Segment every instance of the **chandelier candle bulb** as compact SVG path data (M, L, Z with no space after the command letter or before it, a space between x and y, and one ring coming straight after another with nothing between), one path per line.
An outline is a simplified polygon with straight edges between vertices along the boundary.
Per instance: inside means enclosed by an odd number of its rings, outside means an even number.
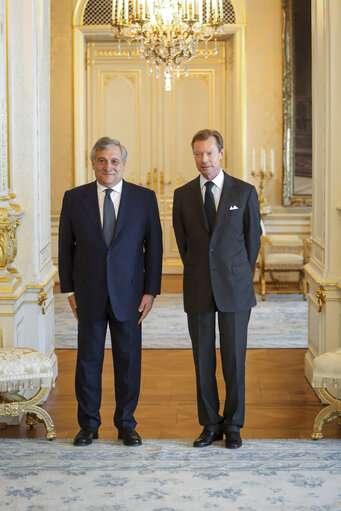
M123 0L118 0L117 9L117 20L120 21L122 12L122 4Z
M255 163L255 149L252 149L252 169L250 169L254 172L256 170Z
M193 19L195 15L195 3L197 3L193 0L191 0L191 19Z
M199 0L199 23L202 24L203 22L203 0Z
M199 0L196 0L195 5L195 14L198 20L199 16Z
M266 158L265 149L261 148L261 170L264 172L264 176L266 173Z
M224 15L223 14L223 1L221 0L219 0L219 5L220 17L219 15L218 19L223 20Z

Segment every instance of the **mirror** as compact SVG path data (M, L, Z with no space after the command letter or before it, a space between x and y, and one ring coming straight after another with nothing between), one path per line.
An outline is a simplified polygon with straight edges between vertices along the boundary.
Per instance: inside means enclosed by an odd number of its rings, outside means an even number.
M311 0L282 0L282 22L283 32L282 36L283 54L283 191L282 198L284 206L310 206L312 202L312 118L311 31Z

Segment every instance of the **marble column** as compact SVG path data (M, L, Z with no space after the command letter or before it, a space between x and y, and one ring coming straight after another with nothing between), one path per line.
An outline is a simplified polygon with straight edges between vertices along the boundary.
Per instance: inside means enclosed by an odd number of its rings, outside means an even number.
M54 311L53 288L55 271L51 255L50 207L50 0L0 0L0 21L1 25L0 50L2 54L0 74L1 128L0 204L0 346L24 346L34 348L46 354L53 360L55 376L57 373L57 360L55 355L54 328ZM4 233L11 231L10 240L5 240ZM6 258L1 255L7 252Z
M305 361L305 374L310 382L312 377L312 361L316 356L341 347L341 178L340 164L341 158L341 92L341 2L337 0L312 0L313 113L313 198L312 221L312 256L306 270L309 286L308 350Z

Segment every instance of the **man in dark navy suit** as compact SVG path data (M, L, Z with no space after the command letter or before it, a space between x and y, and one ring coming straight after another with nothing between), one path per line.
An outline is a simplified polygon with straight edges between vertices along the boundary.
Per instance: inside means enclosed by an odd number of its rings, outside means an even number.
M260 213L256 190L252 185L226 174L221 168L221 160L223 156L223 139L220 133L214 130L205 129L195 134L192 140L192 150L200 176L174 191L173 224L179 250L184 266L184 303L192 345L196 372L199 422L204 428L201 434L194 442L194 447L205 447L226 435L226 448L239 448L242 444L240 429L244 423L245 387L245 360L247 340L247 330L251 308L256 304L252 274L260 246ZM220 349L226 392L223 414L219 413L219 399L216 378L215 325L216 315L218 319L220 339Z
M81 428L73 443L79 446L91 444L93 439L98 439L98 429L101 423L100 413L103 358L107 324L110 328L114 368L116 407L114 417L114 424L118 430L118 436L125 445L139 445L143 442L135 429L136 423L134 413L137 406L140 388L141 360L141 323L152 308L154 297L160 292L162 261L162 234L156 197L153 191L122 180L128 152L119 141L104 137L95 143L90 156L97 181L74 188L65 193L60 219L59 240L59 271L61 292L69 293L69 303L78 322L78 347L76 371L76 395L78 403L78 421Z

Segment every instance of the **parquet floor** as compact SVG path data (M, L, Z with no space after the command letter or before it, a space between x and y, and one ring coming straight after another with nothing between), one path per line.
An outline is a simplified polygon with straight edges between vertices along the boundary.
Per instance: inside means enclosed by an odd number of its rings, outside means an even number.
M243 438L310 438L314 418L322 406L306 379L303 371L305 350L260 350L248 350L247 357L246 401L246 421L242 434ZM192 439L202 430L197 421L195 381L191 350L144 350L142 365L142 381L140 401L135 415L138 422L138 430L143 438L180 439ZM44 407L52 415L59 438L72 438L79 429L76 418L76 402L74 394L74 374L76 350L57 350L59 366L59 378ZM103 374L102 425L100 429L100 438L112 439L117 437L112 421L114 403L113 390L113 375L111 351L106 349ZM31 431L22 420L21 426L11 426L0 430L0 438L44 438L44 426L39 424ZM341 431L335 421L325 425L323 431L325 438L341 438ZM217 372L220 394L224 396L223 382L219 360L219 352L218 357Z
M248 350L246 364L246 421L242 434L243 438L267 439L292 438L309 439L315 417L323 406L304 376L304 358L306 350L299 349ZM144 350L142 358L142 380L140 401L135 416L138 422L137 430L145 439L192 439L200 433L201 429L197 421L195 377L191 350ZM52 415L58 438L73 438L79 429L76 417L76 402L74 392L74 375L76 355L76 350L57 350L59 373L56 385L43 407ZM111 439L118 437L112 423L114 404L112 359L110 350L106 350L103 373L103 393L102 397L100 438ZM21 426L10 426L4 429L0 428L0 438L44 438L45 432L43 425L39 424L31 431L22 420ZM163 292L181 292L181 283L178 278L170 276L163 281ZM341 431L336 421L324 425L323 432L325 438L341 438ZM224 399L224 385L221 371L219 350L217 350L217 375L220 397Z

